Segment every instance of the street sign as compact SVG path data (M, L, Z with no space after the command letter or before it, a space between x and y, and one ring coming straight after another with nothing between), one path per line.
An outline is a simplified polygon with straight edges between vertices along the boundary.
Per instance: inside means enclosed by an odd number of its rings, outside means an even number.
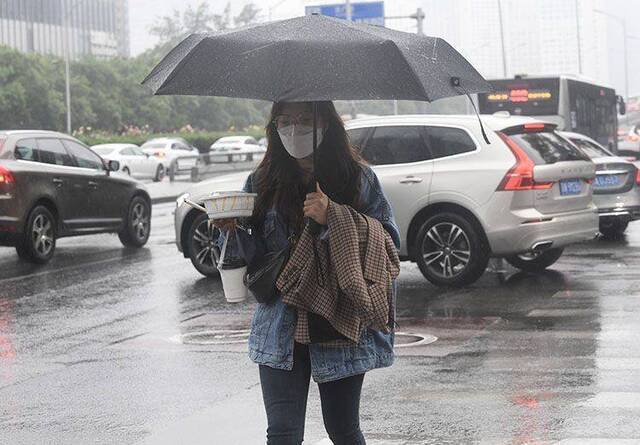
M384 26L384 2L367 2L351 3L351 14L353 22L363 23ZM317 14L339 18L346 19L346 5L343 3L337 4L310 6L305 6L305 15Z

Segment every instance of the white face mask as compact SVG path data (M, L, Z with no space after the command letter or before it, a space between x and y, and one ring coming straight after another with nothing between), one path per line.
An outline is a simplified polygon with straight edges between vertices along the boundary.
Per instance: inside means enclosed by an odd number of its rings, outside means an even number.
M304 125L290 125L285 127L278 129L278 133L283 144L288 153L293 157L297 159L305 158L313 153L313 127ZM317 133L317 145L319 146L322 141L324 132L322 128L318 128Z

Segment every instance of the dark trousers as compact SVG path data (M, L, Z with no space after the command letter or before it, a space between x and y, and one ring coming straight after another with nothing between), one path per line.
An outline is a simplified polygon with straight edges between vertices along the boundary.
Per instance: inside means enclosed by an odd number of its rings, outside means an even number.
M268 420L267 437L267 445L299 445L303 442L307 399L311 372L310 360L308 346L295 343L293 369L290 371L274 369L263 365L259 366L261 386ZM365 445L365 440L359 425L359 404L364 374L350 377L330 382L318 384L320 394L323 418L326 431L335 445Z

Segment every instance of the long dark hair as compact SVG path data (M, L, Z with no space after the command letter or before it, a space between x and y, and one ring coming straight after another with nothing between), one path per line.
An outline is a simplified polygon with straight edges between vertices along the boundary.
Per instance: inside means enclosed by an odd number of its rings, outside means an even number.
M278 134L274 119L281 113L286 103L273 103L268 123L266 124L267 150L263 160L257 168L254 177L258 195L252 218L254 227L261 228L267 211L274 206L283 221L299 233L303 222L303 204L305 196L314 185L304 183L304 175L295 158L288 154ZM317 102L317 110L320 120L326 124L326 129L321 143L318 147L317 159L318 165L314 167L314 173L322 189L332 201L342 204L346 204L358 209L360 188L361 160L355 149L351 146L342 120L331 101Z

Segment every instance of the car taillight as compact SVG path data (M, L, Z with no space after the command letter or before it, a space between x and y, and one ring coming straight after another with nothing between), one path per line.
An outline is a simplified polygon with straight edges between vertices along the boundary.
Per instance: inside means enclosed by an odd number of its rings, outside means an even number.
M2 166L0 166L0 185L9 184L14 184L15 182L15 178L10 170Z
M549 182L539 183L534 181L533 174L534 164L521 147L516 144L513 140L503 133L497 132L499 136L506 144L516 158L516 163L505 175L498 187L496 191L515 191L528 190L549 189L553 186L553 182Z
M163 151L158 151L154 154L156 157L163 158L165 157L165 152Z
M636 184L639 185L640 185L640 169L637 169L636 172Z

